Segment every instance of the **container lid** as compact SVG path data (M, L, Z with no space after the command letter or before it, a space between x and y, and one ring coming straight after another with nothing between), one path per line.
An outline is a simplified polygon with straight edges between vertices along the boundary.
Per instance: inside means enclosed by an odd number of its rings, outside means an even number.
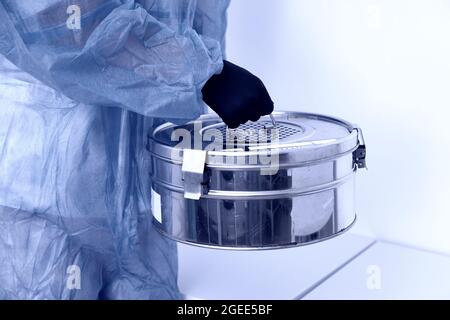
M260 167L264 164L259 161L254 162L244 161L224 161L224 158L248 158L258 155L270 153L280 155L280 166L295 166L302 163L327 160L356 150L361 143L359 136L359 129L347 122L333 117L313 114L294 112L276 112L272 114L275 124L269 116L263 117L257 122L249 122L236 129L229 129L218 116L210 114L204 115L197 120L183 125L176 125L168 122L156 128L150 138L149 148L154 156L176 163L183 163L183 150L188 149L202 150L207 151L207 159L206 164L211 167L238 168Z

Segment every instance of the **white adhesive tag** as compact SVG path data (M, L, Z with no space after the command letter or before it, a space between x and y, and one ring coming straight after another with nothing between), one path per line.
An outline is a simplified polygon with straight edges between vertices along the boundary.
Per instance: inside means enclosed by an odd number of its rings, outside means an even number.
M161 197L152 187L151 191L151 195L152 199L151 198L152 208L152 213L155 219L160 223L162 223Z

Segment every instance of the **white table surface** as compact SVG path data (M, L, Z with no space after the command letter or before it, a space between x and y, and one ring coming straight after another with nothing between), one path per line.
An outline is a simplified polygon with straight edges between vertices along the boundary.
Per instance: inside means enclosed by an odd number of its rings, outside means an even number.
M308 294L304 299L450 299L450 257L438 254L387 243L378 242L367 250Z
M179 287L188 299L291 299L300 298L314 288L318 283L341 267L374 243L373 239L347 233L343 235L330 240L307 246L280 250L262 251L230 251L206 249L182 244L178 244L179 254Z

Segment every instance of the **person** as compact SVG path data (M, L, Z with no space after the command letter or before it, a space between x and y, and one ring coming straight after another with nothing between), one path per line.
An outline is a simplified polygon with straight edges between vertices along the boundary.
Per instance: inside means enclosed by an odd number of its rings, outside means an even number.
M147 135L156 124L166 121L181 123L195 119L205 111L205 101L231 128L272 112L273 104L263 84L256 76L224 59L224 41L228 0L51 0L29 1L3 0L0 6L0 299L178 299L183 297L177 287L177 266L176 245L158 234L151 226L150 173L152 169L149 154L145 147Z

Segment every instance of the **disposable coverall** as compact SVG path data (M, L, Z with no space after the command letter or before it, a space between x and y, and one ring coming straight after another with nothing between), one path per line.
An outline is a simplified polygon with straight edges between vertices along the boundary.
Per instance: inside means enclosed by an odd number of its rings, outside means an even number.
M211 76L221 71L227 0L2 0L0 4L0 299L102 299L118 298L173 299L182 297L177 288L176 246L151 229L150 162L146 146L148 134L158 118L178 122L194 119L204 111L200 89Z

